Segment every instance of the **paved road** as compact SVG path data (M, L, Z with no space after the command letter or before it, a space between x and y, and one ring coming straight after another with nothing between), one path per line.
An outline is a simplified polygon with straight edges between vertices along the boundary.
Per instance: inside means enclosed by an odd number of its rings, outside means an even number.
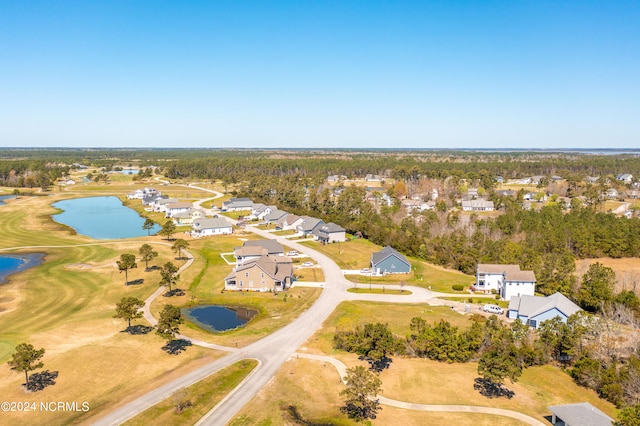
M371 300L398 303L424 303L435 297L434 293L426 289L405 285L405 289L411 291L411 295L371 294L362 294L350 293L345 290L354 284L345 279L342 270L329 258L323 254L285 238L275 236L271 233L251 227L249 229L265 238L275 239L295 250L308 254L323 270L325 277L324 289L316 302L293 322L271 334L241 349L225 347L191 339L193 344L229 352L229 354L209 364L191 372L117 409L94 424L101 425L111 425L120 424L172 395L177 390L197 382L227 366L246 358L258 359L259 364L247 378L199 421L197 425L225 425L261 390L276 373L284 362L318 329L341 301L348 300ZM145 317L152 325L157 321L151 315L148 308L154 298L162 293L162 288L156 291L147 301L145 308Z

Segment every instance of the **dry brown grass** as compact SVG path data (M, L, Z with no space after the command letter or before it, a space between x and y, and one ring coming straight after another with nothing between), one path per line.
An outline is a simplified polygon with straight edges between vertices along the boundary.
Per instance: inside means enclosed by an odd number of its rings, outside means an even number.
M578 282L581 282L581 278L587 271L590 265L598 262L613 269L616 273L617 283L615 290L617 292L624 290L631 290L640 296L640 258L622 258L618 259L608 258L597 258L595 259L584 259L576 261L576 272L578 276Z

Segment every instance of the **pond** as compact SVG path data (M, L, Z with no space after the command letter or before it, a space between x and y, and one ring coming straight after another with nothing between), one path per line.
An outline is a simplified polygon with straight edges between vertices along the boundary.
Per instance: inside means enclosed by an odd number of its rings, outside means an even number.
M113 196L80 198L67 200L54 203L53 207L63 210L63 212L53 216L55 221L71 227L81 234L96 239L115 239L140 237L148 235L147 231L142 229L145 219L134 210L123 205L119 198ZM151 236L162 228L157 224L150 230Z
M0 255L0 284L6 282L6 277L15 273L20 272L37 265L41 264L44 258L44 253L26 253L28 254L4 255Z
M183 309L183 314L191 321L203 328L211 331L218 332L226 331L241 327L243 326L256 315L259 311L242 307L228 307L216 305L205 305L187 309Z
M1 196L0 197L0 206L6 204L4 201L5 200L17 197L14 195L3 195Z

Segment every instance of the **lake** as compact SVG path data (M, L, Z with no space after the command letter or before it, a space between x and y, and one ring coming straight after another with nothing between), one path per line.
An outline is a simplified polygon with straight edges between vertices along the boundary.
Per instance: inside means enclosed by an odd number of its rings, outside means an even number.
M240 307L236 307L232 308L218 305L205 305L187 309L183 309L183 314L191 321L203 328L211 331L218 332L231 330L243 326L258 313L256 310Z
M53 207L63 210L63 212L52 216L55 221L71 227L81 234L96 239L117 239L147 236L147 231L142 229L145 219L134 210L123 205L120 199L114 196L80 198L62 201L54 203ZM159 231L161 227L157 224L150 230L151 236Z
M44 258L44 253L26 253L28 254L4 255L0 255L0 283L4 283L9 275L20 272L37 265L41 264Z

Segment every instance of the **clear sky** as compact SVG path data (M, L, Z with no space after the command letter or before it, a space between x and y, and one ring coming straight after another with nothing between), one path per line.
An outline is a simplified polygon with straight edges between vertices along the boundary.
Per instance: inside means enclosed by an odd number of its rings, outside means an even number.
M408 1L342 0L254 1L70 0L54 1L0 0L0 146L129 147L294 147L397 148L640 148L640 1L604 0Z

